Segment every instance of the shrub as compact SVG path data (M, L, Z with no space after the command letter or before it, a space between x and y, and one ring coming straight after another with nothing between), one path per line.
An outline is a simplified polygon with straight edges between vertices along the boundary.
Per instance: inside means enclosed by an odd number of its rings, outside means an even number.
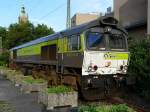
M125 104L122 104L118 105L106 105L95 107L97 106L82 106L79 110L79 112L136 112L134 110L130 108L126 105Z
M83 106L80 108L80 112L98 112L96 106Z
M131 111L129 111L129 107L125 105L123 105L121 104L121 105L115 105L115 106L112 106L111 111L110 112L131 112ZM133 112L133 111L132 112Z
M0 55L0 66L7 66L9 62L9 53L10 52L6 51L1 54Z
M72 88L64 86L58 86L54 87L48 88L47 92L50 93L61 93L72 92L74 90Z
M136 90L146 98L148 98L147 92L144 91L150 91L150 39L146 38L148 39L146 39L139 41L135 41L131 43L130 42L130 47L131 57L128 71L129 73L130 74L135 76L137 80L136 86Z

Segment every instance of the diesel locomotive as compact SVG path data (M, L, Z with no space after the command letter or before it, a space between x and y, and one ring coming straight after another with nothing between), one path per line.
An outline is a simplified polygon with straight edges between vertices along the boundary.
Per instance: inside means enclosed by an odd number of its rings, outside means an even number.
M98 99L107 94L110 93L111 88L115 88L117 84L123 81L126 77L130 54L129 54L127 41L128 33L122 28L120 26L115 18L111 17L102 17L98 19L82 25L78 26L44 37L31 41L19 46L10 49L10 67L14 69L19 69L25 74L32 75L36 78L43 78L47 80L49 85L56 85L63 84L71 86L75 89L80 91L82 95L85 99Z

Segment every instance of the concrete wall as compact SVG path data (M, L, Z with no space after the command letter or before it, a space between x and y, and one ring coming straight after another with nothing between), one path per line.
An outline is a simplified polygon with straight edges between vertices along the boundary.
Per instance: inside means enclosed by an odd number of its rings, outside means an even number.
M120 7L121 7L129 0L114 0L114 17L119 20L120 14Z
M120 13L119 18L123 25L126 26L130 26L131 24L138 23L143 21L147 21L147 2L149 1L145 0L129 0L121 6L119 12Z
M150 27L148 27L148 29L146 24L148 20L148 26L150 26L150 0L114 0L114 17L118 19L123 26L130 27L137 26L131 29L128 29L128 31L130 36L135 38L137 39L141 39L145 36L147 35L147 29L150 35Z

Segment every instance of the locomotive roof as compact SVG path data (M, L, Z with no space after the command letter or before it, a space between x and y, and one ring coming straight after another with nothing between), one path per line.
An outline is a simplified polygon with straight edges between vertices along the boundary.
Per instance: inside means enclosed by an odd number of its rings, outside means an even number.
M116 20L112 17L103 17L102 19L102 17L96 20L92 21L91 22L80 25L67 30L62 31L54 34L39 38L35 40L31 41L19 46L15 47L9 50L12 50L10 51L15 50L26 47L37 44L51 40L58 39L56 38L61 38L62 36L66 36L75 34L80 33L86 30L87 29L91 28L92 27L107 25L114 26L116 27L118 22L117 20ZM112 19L114 20L112 24L105 23L104 20L105 19Z

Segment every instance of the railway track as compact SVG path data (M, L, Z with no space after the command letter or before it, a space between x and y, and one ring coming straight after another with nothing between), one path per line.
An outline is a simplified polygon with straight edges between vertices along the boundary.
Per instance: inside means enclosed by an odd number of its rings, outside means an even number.
M122 99L118 97L114 97L116 98L108 98L106 101L107 103L112 104L125 104L130 107L134 109L135 111L140 112L150 112L150 110L145 108L143 105L140 105L133 101L127 100Z

